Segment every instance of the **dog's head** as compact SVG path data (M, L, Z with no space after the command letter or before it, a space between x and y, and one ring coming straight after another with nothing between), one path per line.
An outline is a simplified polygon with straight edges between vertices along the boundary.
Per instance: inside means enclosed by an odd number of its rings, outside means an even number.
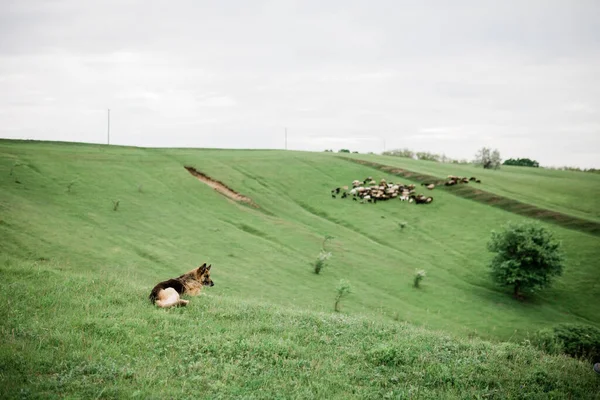
M211 265L207 266L205 262L203 265L198 268L197 272L198 278L201 282L203 286L214 286L214 282L212 281L210 277L210 273Z

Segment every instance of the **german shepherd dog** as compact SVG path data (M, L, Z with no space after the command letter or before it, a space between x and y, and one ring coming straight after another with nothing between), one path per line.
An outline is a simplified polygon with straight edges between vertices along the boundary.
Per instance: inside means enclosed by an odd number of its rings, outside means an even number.
M175 306L184 306L188 304L188 300L180 299L180 295L185 294L193 296L199 295L203 286L214 286L213 282L210 278L210 273L211 265L203 265L188 272L176 278L167 280L159 283L154 287L149 297L150 301L159 307L164 308Z

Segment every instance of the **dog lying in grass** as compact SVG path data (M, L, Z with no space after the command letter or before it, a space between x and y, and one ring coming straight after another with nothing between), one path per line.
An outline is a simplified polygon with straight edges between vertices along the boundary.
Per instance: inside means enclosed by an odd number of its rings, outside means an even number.
M185 306L190 302L180 298L180 295L185 294L193 296L199 295L203 286L214 286L214 282L210 279L210 273L211 265L206 266L206 262L203 265L188 272L176 278L167 280L159 283L154 287L149 297L150 301L159 307L164 308L175 306Z

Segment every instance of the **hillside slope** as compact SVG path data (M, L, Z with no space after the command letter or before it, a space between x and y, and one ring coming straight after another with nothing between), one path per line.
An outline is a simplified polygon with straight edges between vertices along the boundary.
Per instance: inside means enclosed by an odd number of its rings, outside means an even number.
M563 243L568 261L564 276L554 286L523 303L514 301L507 291L492 284L485 269L491 255L484 250L491 231L510 220L521 221L526 219L434 189L435 202L425 207L396 201L362 205L347 199L331 199L330 189L369 175L390 180L398 178L322 154L272 151L228 151L185 149L149 149L46 143L1 142L0 147L1 251L23 260L50 260L69 273L117 278L126 273L149 290L158 280L177 275L205 261L212 262L216 285L214 292L321 312L331 311L335 287L340 278L348 279L356 290L343 308L347 313L367 315L376 319L397 319L459 335L473 335L485 338L521 340L538 329L561 322L583 322L600 326L600 318L594 305L600 293L596 268L600 249L597 237L547 225ZM188 173L185 166L192 166L252 199L258 208L226 198ZM326 246L334 255L320 276L311 271L326 235L335 236ZM415 269L426 269L427 276L420 291L410 287ZM112 211L116 200L120 202L117 211Z

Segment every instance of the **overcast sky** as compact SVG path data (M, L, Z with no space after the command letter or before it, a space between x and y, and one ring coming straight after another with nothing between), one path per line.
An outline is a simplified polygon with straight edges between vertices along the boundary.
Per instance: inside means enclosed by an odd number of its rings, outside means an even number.
M111 143L126 145L180 147L284 148L284 127L288 128L288 148L301 150L348 149L364 152L404 147L471 159L482 145L499 149L503 157L531 157L546 165L574 165L582 167L600 167L600 0L455 1L347 0L293 1L229 0L100 0L0 0L0 137L106 143L107 109L111 108Z

